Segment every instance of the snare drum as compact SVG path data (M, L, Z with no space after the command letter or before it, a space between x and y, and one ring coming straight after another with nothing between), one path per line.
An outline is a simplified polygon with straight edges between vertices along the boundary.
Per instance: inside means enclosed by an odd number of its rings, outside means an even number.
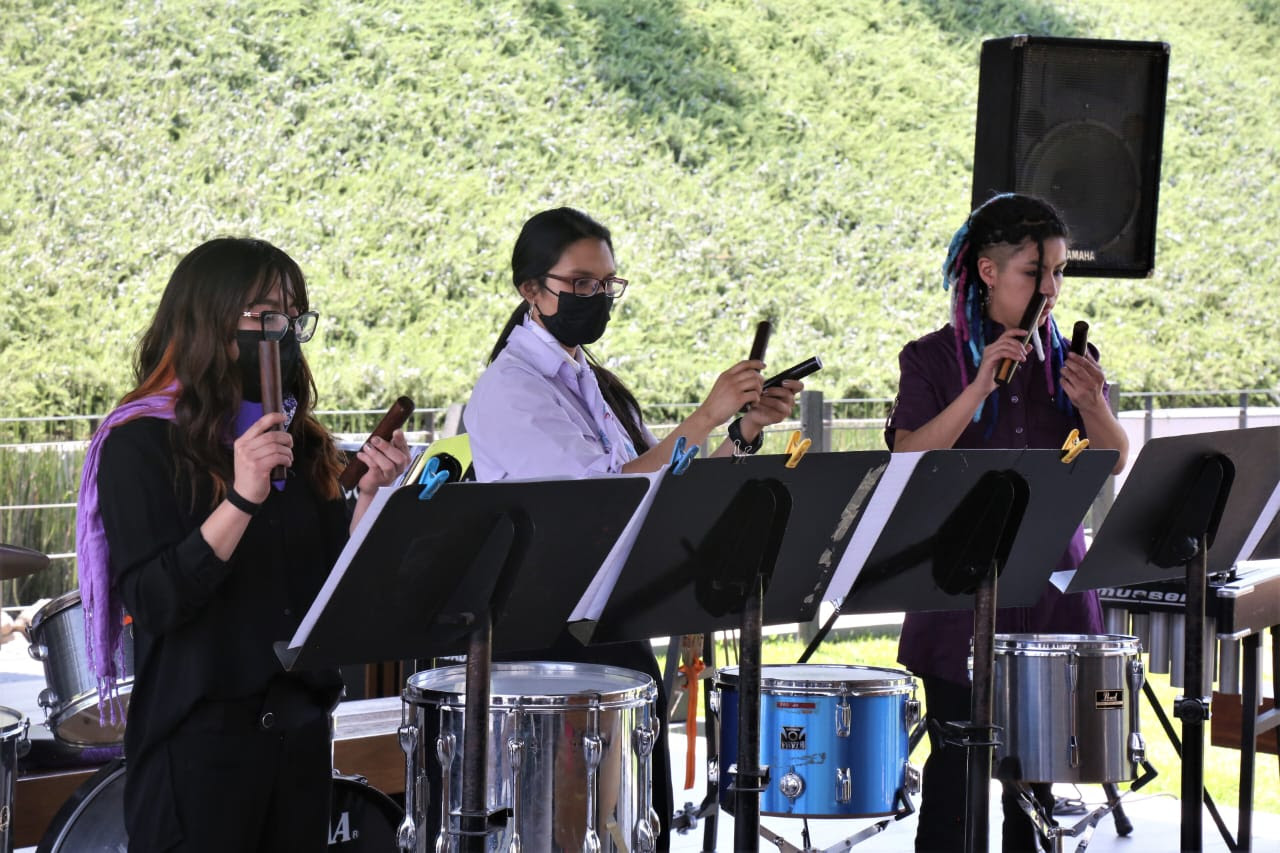
M103 853L128 853L128 836L124 821L125 762L120 759L106 765L81 785L63 805L54 817L40 843L36 853L80 853L91 850ZM330 836L327 848L332 853L384 853L395 850L396 828L404 813L386 794L368 786L361 777L335 776L333 780L330 814Z
M861 666L795 664L761 666L760 764L770 767L770 781L760 797L761 814L792 817L858 817L896 814L904 804L905 794L918 792L918 773L907 764L909 732L919 720L920 709L912 676L907 671ZM720 802L727 810L734 807L730 770L737 762L739 667L726 667L714 678L721 724L719 758Z
M486 772L488 810L512 809L505 831L486 849L556 851L654 851L659 825L651 800L651 757L658 730L655 683L648 675L622 668L588 664L544 662L493 663ZM457 850L457 834L439 835L439 826L457 833L461 808L466 669L460 665L417 673L408 679L404 697L412 724L401 730L413 787L405 802L413 817L412 832L402 833L416 851Z
M105 724L100 723L96 678L88 666L83 610L79 590L73 590L53 600L37 611L28 630L30 640L29 655L43 663L47 687L39 694L38 703L46 710L46 724L57 740L75 747L97 747L118 744L123 741L126 713L133 682L133 641L131 631L124 631L124 672L117 685L122 710L114 725L108 712Z
M1139 696L1145 676L1137 637L1121 635L997 634L995 638L993 722L1004 729L996 753L1000 777L1029 782L1112 783L1134 779L1145 751L1138 720Z
M26 741L29 722L25 716L13 709L0 706L0 853L10 853L13 848L11 825L14 791L17 774L17 763L22 746Z

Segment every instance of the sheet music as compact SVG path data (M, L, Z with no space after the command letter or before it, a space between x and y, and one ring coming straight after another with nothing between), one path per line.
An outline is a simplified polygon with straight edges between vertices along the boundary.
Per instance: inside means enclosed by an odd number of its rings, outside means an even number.
M1239 553L1236 558L1235 563L1251 559L1255 550L1272 521L1280 514L1280 482L1278 482L1271 495L1258 517L1253 527L1244 542Z
M840 603L847 596L880 536L917 464L926 451L892 453L888 466L876 486L852 540L842 556L827 588L825 600Z
M652 505L660 484L666 473L668 466L664 466L657 472L629 476L640 476L648 479L648 487L644 496L569 617L570 623L585 620L598 621L613 590L619 575L631 552L644 521Z
M390 498L401 487L395 486L385 486L378 489L356 527L352 532L342 552L301 622L289 644L290 649L301 648L305 643L311 631L337 587L355 555L359 550L380 512Z

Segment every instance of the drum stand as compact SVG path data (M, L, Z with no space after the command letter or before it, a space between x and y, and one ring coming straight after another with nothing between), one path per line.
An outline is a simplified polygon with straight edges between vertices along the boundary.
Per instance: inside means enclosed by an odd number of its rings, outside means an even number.
M1099 807L1070 827L1062 827L1043 808L1034 796L1029 786L1023 782L1012 782L1018 792L1018 804L1029 819L1040 838L1048 842L1053 853L1063 853L1063 839L1067 837L1082 837L1075 853L1085 853L1096 827L1103 817L1120 809L1120 800L1129 793L1139 790L1157 776L1157 770L1143 758L1140 763L1143 771L1135 780L1129 790L1112 799L1108 792L1108 803ZM1137 699L1135 695L1134 704L1136 714Z
M914 791L905 786L898 788L895 798L898 808L892 816L879 820L855 834L825 848L815 848L811 846L808 819L803 819L802 840L803 847L794 846L779 834L763 826L759 828L759 835L777 846L781 853L835 853L849 849L881 833L893 823L915 813L916 809L909 795L918 792L918 783Z

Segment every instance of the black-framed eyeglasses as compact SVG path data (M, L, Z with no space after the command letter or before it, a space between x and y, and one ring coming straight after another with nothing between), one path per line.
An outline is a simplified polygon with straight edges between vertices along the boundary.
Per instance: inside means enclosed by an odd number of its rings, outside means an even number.
M315 311L308 311L293 317L282 312L272 311L255 312L251 311L243 311L241 317L260 320L264 338L268 340L282 340L291 326L299 343L305 343L313 337L318 323L319 313Z
M611 298L618 298L622 296L628 284L628 280L615 277L600 279L589 277L568 278L547 272L544 276L571 285L573 294L576 296L585 298L593 296L602 291Z

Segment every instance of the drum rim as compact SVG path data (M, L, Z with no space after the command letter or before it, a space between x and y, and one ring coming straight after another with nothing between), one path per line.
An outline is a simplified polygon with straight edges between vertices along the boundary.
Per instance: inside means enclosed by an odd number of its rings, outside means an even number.
M105 732L116 731L116 737L108 741L91 741L65 736L60 730L63 724L83 712L97 705L97 691L84 691L76 695L72 700L61 705L56 711L49 714L44 724L58 741L69 746L84 748L101 748L119 745L123 741L128 707L127 699L131 696L133 677L119 683L119 695L126 700L123 704L122 718L118 724L99 726L99 730Z
M1004 654L1036 656L1056 656L1070 652L1082 656L1094 656L1115 652L1140 652L1141 646L1139 638L1133 635L1111 634L1004 633L995 635L994 649L997 656Z
M580 672L588 670L607 676L626 676L633 684L625 689L602 692L589 691L531 696L510 693L490 692L490 707L520 709L532 711L539 709L552 710L586 708L593 706L604 708L627 707L643 704L656 698L658 688L651 677L639 671L609 665L555 661L493 662L491 672L494 677L502 671L546 672L550 669ZM406 680L402 696L404 702L415 705L460 706L465 704L465 692L437 689L414 683L414 679L429 680L430 676L438 674L438 680L455 679L461 674L465 685L465 664L419 671Z
M396 801L383 791L370 784L366 778L356 775L340 774L335 771L332 777L331 783L334 790L341 786L348 789L359 790L375 795L372 799L376 802L379 809L385 817L391 818L390 825L394 831L405 816L405 809L399 806Z
M116 758L101 767L92 775L81 783L62 804L50 821L37 849L37 853L56 853L61 850L69 830L74 822L105 790L119 776L126 772L126 763L124 758ZM50 833L56 830L56 834L51 837Z
M887 695L906 694L914 692L914 676L907 670L861 665L819 664L762 664L760 684L762 693L767 689L782 690L809 695ZM897 674L895 678L859 681L836 680L820 681L816 680L810 681L766 677L764 673L770 669L781 669L802 666L809 669L828 669L833 671L868 670ZM717 687L723 685L736 687L739 682L739 666L721 667L717 672L714 679Z
M0 724L0 742L14 738L20 738L23 732L27 730L29 722L29 717L18 710L8 706L0 706L0 721L9 716L13 716L13 722L5 724Z
M43 624L62 612L73 607L82 605L81 597L79 589L73 589L51 600L33 614L28 630L32 634L38 633Z

